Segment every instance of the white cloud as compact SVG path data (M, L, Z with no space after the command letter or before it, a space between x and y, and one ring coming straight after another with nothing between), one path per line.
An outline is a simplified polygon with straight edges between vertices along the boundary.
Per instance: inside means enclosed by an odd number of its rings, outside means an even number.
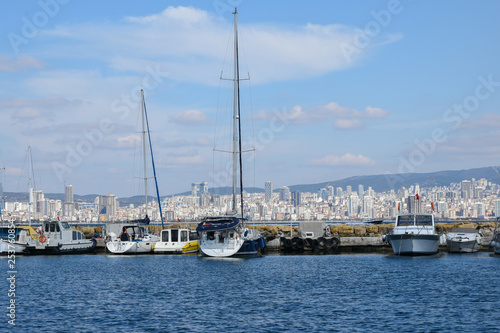
M170 6L160 13L142 17L127 17L120 24L100 23L59 26L52 30L44 31L44 36L57 39L61 44L58 50L79 57L99 57L108 62L112 68L127 71L144 71L144 63L160 65L174 80L217 85L217 78L224 60L224 54L231 31L231 23L206 11L191 7L174 7ZM271 25L245 23L245 17L240 18L240 42L249 64L253 84L313 77L352 66L353 62L346 59L339 45L343 42L351 42L357 32L356 28L336 24L324 25L309 24L301 27L286 27ZM71 47L64 45L66 39L71 39ZM369 49L362 49L362 54Z
M347 153L341 156L334 155L330 155L317 159L312 159L309 161L309 165L320 166L367 166L374 165L375 161L368 157L361 155L356 155L349 153Z
M481 115L478 119L472 120L467 120L462 123L459 130L478 131L483 131L489 129L495 129L500 128L500 114L493 114L489 113Z
M336 119L334 123L334 127L338 129L360 129L364 127L362 122L358 119Z
M182 165L204 164L204 159L203 157L199 155L194 155L196 156L183 156L171 157L167 158L167 164Z
M187 125L196 125L209 124L210 120L208 119L204 113L198 110L187 110L179 112L168 119L172 122Z
M11 59L11 58L0 55L0 71L15 72L22 70L26 70L32 68L42 68L46 66L45 63L35 58L30 56L22 55L18 56L16 60Z
M282 114L289 122L299 124L323 122L332 119L334 120L333 127L340 129L356 129L363 128L364 125L361 119L368 119L388 117L389 111L369 106L363 111L355 110L357 109L341 106L335 102L330 102L328 104L310 109L305 109L301 106L297 105L288 111L276 111ZM257 119L269 119L277 116L274 114L268 114L265 110L261 110L252 118Z

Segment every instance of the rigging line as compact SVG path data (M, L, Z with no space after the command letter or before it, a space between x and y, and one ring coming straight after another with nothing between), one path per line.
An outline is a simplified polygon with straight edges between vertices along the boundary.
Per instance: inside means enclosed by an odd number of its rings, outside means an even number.
M143 97L144 113L146 119L146 123L148 135L150 149L153 171L155 182L157 195L161 221L162 225L162 229L164 229L164 224L162 211L160 197L157 180L153 154L151 139L147 114L145 101ZM143 94L142 88L141 90L142 94Z
M25 165L26 167L26 162L28 158L29 152L25 155L25 158L23 164L22 170L24 171ZM19 190L20 188L20 184L22 173L22 171L20 175L19 174L18 185L17 184ZM29 168L28 170L28 180L29 178ZM29 183L28 185L30 185Z
M242 152L241 133L241 121L240 102L240 98L239 75L239 67L238 46L238 42L237 29L235 29L235 44L236 42L235 49L236 53L235 57L236 63L236 68L235 66L236 71L235 75L237 87L237 98L238 110L237 108L238 116L238 124L239 158L240 180L240 196L241 210L242 220L244 217L244 209L243 186L243 180L242 159L242 155L241 150ZM235 15L237 15L237 11L235 9ZM235 22L236 25L236 19Z

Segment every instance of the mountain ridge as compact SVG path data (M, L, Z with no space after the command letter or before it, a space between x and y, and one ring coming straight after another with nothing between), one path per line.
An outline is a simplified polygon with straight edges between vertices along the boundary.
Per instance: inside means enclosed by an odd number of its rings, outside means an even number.
M407 188L418 183L421 187L447 186L451 183L457 183L463 180L480 179L484 178L496 184L500 184L500 166L490 166L487 167L457 170L450 170L425 173L385 174L358 176L354 176L332 181L310 184L300 184L287 186L292 191L309 192L313 193L330 185L334 187L341 187L345 190L346 186L352 186L352 189L356 191L359 184L362 184L366 190L369 186L376 192L385 192L392 189L397 190L402 187ZM118 197L119 205L137 204L141 204L145 201L143 195L128 197ZM17 201L28 201L28 193L10 192L3 192L8 202ZM74 202L90 202L94 201L98 194L78 195L74 194ZM219 187L208 190L212 194L228 195L232 192L232 187ZM45 197L54 200L64 200L64 193L44 193ZM249 187L244 189L248 193L263 193L265 189L257 187ZM162 199L168 197L180 195L190 195L192 191L185 191L185 192L161 196ZM148 196L148 200L155 200L154 196ZM280 191L277 187L273 192Z

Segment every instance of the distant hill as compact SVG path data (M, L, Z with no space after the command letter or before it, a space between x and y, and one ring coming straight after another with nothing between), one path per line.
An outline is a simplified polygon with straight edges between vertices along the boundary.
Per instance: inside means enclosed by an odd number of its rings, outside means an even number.
M392 189L396 190L402 187L408 187L417 183L422 187L447 186L451 183L457 183L463 180L468 180L475 178L476 180L484 178L496 184L500 184L500 166L488 167L463 170L455 170L426 173L390 174L384 175L356 176L334 181L313 184L295 185L289 186L291 191L298 190L302 192L316 192L320 189L330 185L335 187L339 186L345 190L346 186L350 185L356 191L359 184L364 185L365 191L368 187L372 187L375 192L380 192L390 191Z
M355 176L338 180L312 184L308 184L292 185L288 186L291 191L309 192L313 193L330 185L334 187L341 187L345 190L347 186L352 186L352 189L356 191L360 183L366 189L371 186L375 192L386 192L392 189L397 190L402 187L409 187L418 183L422 187L447 186L451 183L458 183L463 180L480 179L484 178L493 183L500 184L500 166L492 166L487 167L462 170L452 170L427 173L390 174L384 175ZM28 201L28 193L8 192L3 192L8 202L17 201L24 202ZM120 205L125 206L130 204L141 205L144 203L144 196L127 197L118 198ZM88 195L74 195L74 202L93 202L99 194L90 194ZM228 195L232 193L232 187L220 187L208 189L211 194ZM64 200L64 193L44 193L46 198L57 200ZM256 187L245 188L246 193L262 193L266 190ZM192 191L188 191L174 195L190 195ZM149 195L148 200L154 200L157 198ZM279 191L279 188L275 188L274 192ZM170 197L171 195L161 197L161 198Z
M29 199L29 194L26 192L4 192L4 196L6 197L6 201L11 202L17 201L18 202L27 202ZM99 194L90 194L88 195L74 195L74 202L93 202L98 195ZM64 201L64 193L44 193L44 197L53 200L59 200Z

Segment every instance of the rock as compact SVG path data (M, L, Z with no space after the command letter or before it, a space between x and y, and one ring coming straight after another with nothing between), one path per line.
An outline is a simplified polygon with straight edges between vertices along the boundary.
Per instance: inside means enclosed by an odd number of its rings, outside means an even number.
M356 225L358 226L354 226L354 234L357 235L366 235L366 227L363 225Z

